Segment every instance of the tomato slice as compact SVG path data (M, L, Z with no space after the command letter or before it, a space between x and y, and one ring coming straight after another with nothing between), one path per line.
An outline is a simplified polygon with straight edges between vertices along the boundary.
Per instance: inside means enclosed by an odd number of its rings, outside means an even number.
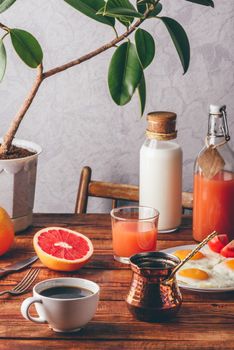
M221 251L228 243L229 242L228 237L226 234L222 234L215 236L213 239L208 242L208 245L211 250L215 252L220 253Z
M234 256L234 240L231 241L231 242L224 247L221 251L221 255L228 258L233 258Z

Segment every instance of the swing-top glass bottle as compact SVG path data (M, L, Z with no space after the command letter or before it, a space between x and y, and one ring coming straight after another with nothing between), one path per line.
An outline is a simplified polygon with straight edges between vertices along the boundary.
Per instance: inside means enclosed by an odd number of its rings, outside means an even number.
M230 240L234 238L234 154L228 142L230 139L227 122L226 106L219 106L211 105L210 110L208 124L208 131L206 139L206 144L199 154L195 162L194 177L194 189L193 212L193 236L196 241L201 241L214 230L218 231L221 234L227 234ZM203 170L199 164L199 160L209 148L217 151L214 157L206 164L211 176L205 176ZM222 165L219 171L217 164L219 164L220 160ZM212 176L212 169L214 172L214 176Z

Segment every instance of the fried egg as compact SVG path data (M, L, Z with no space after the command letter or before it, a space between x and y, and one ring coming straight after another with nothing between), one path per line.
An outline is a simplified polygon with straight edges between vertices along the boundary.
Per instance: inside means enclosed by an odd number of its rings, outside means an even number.
M234 285L234 259L225 259L227 260L223 261L214 267L214 272L218 274L220 277L220 279L224 280L225 285Z
M212 251L208 245L206 244L201 250L207 257L211 258L215 258L220 261L226 259L223 256L216 252Z
M206 245L200 251L195 254L193 258L186 262L176 274L177 280L180 286L189 286L200 289L205 288L203 289L216 288L214 289L230 288L228 287L234 288L234 258L226 258L222 256L218 253L214 252ZM181 247L181 249L179 247L171 253L182 260L193 250L189 247Z
M223 287L223 281L219 279L219 277L210 270L203 269L199 268L194 268L190 267L188 268L184 268L178 271L177 274L177 280L183 284L192 286L198 288L216 288Z
M184 266L189 267L194 267L201 268L210 269L214 266L220 262L220 256L207 256L204 251L200 251L196 253ZM193 250L190 249L186 249L182 250L177 250L172 253L172 254L176 256L182 260Z

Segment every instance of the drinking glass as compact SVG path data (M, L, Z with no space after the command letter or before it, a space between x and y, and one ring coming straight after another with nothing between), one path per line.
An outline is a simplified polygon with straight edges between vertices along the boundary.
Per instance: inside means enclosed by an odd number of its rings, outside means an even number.
M112 237L113 243L114 259L123 263L129 263L129 257L137 253L156 250L157 236L157 232L159 213L156 209L144 206L126 206L112 209L111 213L112 225Z

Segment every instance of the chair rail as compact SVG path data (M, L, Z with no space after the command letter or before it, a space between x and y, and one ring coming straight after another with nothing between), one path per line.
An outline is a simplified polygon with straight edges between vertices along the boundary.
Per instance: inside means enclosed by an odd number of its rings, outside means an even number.
M96 181L91 180L92 171L90 167L85 166L81 173L78 192L76 202L75 209L75 213L86 213L87 211L88 198L89 196L93 197L106 198L112 199L112 206L115 207L118 200L126 200L134 202L139 202L139 187L135 185L124 184L120 184L108 182ZM193 192L182 192L182 209L193 209Z

